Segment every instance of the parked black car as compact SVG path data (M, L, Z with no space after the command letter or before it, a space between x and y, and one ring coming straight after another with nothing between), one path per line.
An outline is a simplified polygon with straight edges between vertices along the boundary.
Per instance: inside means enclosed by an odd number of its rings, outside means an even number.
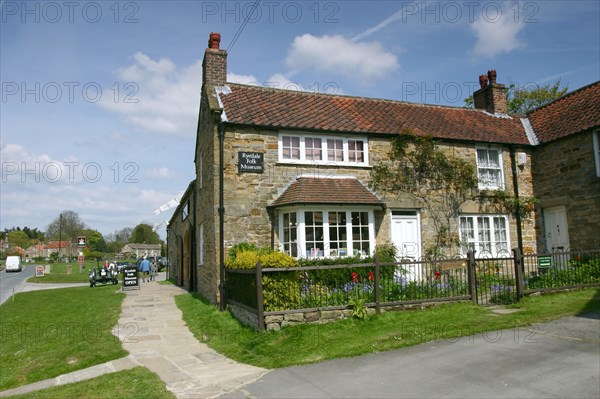
M115 262L116 267L118 272L120 273L124 267L125 267L131 264L130 263L125 261L119 261Z
M106 284L110 284L108 283L117 284L118 282L118 273L116 269L112 269L100 267L90 269L89 274L90 287L95 287L97 283Z

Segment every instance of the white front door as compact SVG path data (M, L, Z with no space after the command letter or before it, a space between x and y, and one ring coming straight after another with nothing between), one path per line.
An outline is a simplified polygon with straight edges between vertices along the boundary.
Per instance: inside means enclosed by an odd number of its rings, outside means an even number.
M558 207L546 208L543 210L546 239L546 247L549 252L561 252L569 250L569 243L567 219L565 207Z
M421 260L420 218L417 211L392 211L392 227L391 231L392 241L397 250L397 256L399 260L408 259L415 261ZM405 265L404 269L402 273L410 280L420 280L422 275L420 264L415 265Z

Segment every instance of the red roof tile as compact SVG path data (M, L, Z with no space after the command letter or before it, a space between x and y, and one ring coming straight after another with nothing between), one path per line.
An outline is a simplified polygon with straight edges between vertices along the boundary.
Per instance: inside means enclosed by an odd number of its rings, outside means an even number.
M296 204L340 204L371 205L382 206L383 202L379 199L355 178L321 178L299 177L270 205L273 207Z
M537 109L529 113L528 117L540 142L543 143L559 139L591 128L600 126L600 81L599 81L572 92L551 103Z
M410 103L379 99L333 95L294 91L228 83L231 92L220 94L228 122L234 124L252 125L285 129L320 130L331 132L354 133L398 134L405 128L410 128L418 135L428 135L441 139L462 140L497 143L530 144L518 116L499 117L474 109Z

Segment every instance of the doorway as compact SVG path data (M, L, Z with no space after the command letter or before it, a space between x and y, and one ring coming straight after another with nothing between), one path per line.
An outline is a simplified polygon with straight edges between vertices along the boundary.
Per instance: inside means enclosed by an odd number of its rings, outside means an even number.
M397 250L397 256L400 261L409 261L403 267L402 274L411 281L421 280L422 276L422 269L420 263L412 264L410 262L421 261L421 243L420 220L419 212L415 210L392 210L392 220L391 233L392 241Z
M564 252L570 250L569 241L567 219L566 210L564 206L560 206L558 207L544 208L543 213L544 217L544 221L546 244L546 248L548 252Z

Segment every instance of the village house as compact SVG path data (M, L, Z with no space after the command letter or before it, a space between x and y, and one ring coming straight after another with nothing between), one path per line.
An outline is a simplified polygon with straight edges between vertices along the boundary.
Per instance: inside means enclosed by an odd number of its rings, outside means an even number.
M138 258L146 256L160 256L161 250L161 245L159 244L132 243L129 243L124 245L124 246L120 252L121 255L127 257L133 257Z
M596 249L600 248L600 82L596 82L572 92L553 102L531 112L528 117L536 137L533 159L534 193L540 202L536 223L539 250L553 251Z
M220 34L211 33L203 64L203 77L195 153L196 179L190 183L168 225L169 274L181 287L198 292L215 304L221 301L226 253L235 243L248 242L281 250L296 258L338 257L371 255L377 245L393 243L403 258L419 259L433 243L435 235L430 216L420 202L405 194L377 192L371 187L372 166L389 159L390 142L406 128L421 136L431 136L448 155L470 161L477 171L479 192L502 190L515 197L545 196L553 179L561 179L560 173L588 170L588 161L598 167L598 114L590 115L589 120L573 130L567 122L556 131L541 126L556 117L551 105L534 112L530 117L507 114L505 86L496 82L496 71L480 76L480 89L474 93L474 109L412 103L397 101L274 89L227 82L227 52L220 48ZM592 185L572 198L563 190L542 200L526 220L480 207L479 201L469 201L462 208L452 227L462 243L451 255L464 256L469 249L488 256L508 256L513 247L531 253L546 248L542 227L545 215L555 215L554 209L566 210L569 227L582 216L578 207L588 204L589 229L599 225L598 177L587 174L578 182ZM572 140L577 141L577 154L556 169L533 157L554 158L546 153L567 152ZM585 104L597 110L599 101ZM546 175L536 182L536 170ZM597 97L599 85L589 86ZM584 243L597 246L598 242L590 239ZM583 88L579 96L588 96ZM592 153L592 135L596 147ZM538 137L537 128L545 132Z

